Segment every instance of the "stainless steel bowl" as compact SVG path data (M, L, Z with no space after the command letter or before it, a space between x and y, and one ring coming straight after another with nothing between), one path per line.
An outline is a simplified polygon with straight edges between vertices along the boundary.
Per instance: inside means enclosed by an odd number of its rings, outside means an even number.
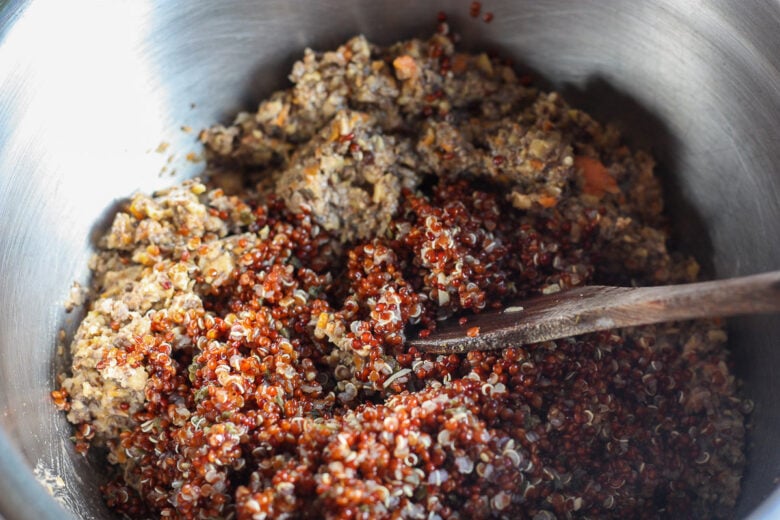
M439 9L447 11L465 46L497 49L540 73L572 100L602 118L619 122L635 145L651 148L668 183L669 212L678 220L677 244L700 255L713 276L723 277L780 268L780 1L735 2L728 0L626 2L622 0L484 1L484 10L496 14L491 25L469 17L469 1L447 2L330 0L316 3L304 0L155 2L151 1L41 0L34 2L0 2L0 273L0 510L7 519L76 517L100 519L109 515L96 490L102 469L73 452L65 417L53 410L48 394L55 386L57 331L72 329L77 318L63 313L63 301L73 280L84 281L93 238L121 199L135 190L153 190L195 173L202 167L182 160L187 151L197 150L193 135L180 131L183 124L196 129L224 120L285 83L286 71L305 46L328 48L361 31L379 43L431 32ZM735 365L755 406L739 515L769 518L780 514L780 492L773 492L780 469L780 323L777 318L753 317L730 322ZM50 478L63 510L37 482L32 470L40 477L62 477L64 485ZM175 176L159 173L172 153ZM164 154L154 152L162 141L172 145Z

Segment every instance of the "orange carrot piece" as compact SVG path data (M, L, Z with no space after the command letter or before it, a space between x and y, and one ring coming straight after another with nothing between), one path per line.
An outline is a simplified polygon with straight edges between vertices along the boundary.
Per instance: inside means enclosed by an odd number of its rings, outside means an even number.
M619 188L616 181L610 174L606 167L597 159L585 156L578 156L574 158L574 166L581 171L584 179L584 185L583 189L584 193L596 196L601 197L606 193L616 194L620 192Z
M417 77L419 72L415 61L410 55L402 55L394 59L393 63L396 73L396 77L401 80L406 80Z

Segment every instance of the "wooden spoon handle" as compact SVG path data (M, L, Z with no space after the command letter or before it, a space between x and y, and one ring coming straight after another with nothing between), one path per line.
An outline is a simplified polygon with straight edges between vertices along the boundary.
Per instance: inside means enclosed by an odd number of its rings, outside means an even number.
M431 353L460 353L476 350L489 350L556 339L602 330L672 321L709 317L722 317L758 313L780 312L780 271L737 278L679 285L633 288L598 286L587 286L524 301L518 306L510 306L501 311L474 315L464 327L453 323L446 324L427 338L416 338L409 341L410 345ZM479 333L473 337L467 336L466 330L479 326Z

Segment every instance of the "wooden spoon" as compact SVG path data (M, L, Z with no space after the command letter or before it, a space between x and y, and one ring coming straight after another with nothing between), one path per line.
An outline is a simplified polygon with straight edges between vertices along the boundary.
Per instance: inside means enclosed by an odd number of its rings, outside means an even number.
M468 317L467 323L461 325L454 319L443 323L438 329L427 337L420 337L410 340L408 344L428 353L462 353L478 350L491 350L563 338L596 331L688 319L780 312L780 270L761 274L716 281L653 287L638 287L585 286L535 298L511 305L499 311L485 312Z

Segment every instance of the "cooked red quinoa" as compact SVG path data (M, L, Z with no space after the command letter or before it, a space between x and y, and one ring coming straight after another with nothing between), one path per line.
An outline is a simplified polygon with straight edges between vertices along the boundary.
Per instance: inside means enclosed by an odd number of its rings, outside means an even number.
M217 518L699 518L728 517L737 497L742 470L745 404L737 397L720 322L700 321L619 330L494 352L428 356L404 346L409 327L430 331L440 319L504 305L511 299L592 283L671 283L695 280L697 263L667 250L660 189L650 156L627 149L616 132L566 104L558 94L537 92L498 59L457 52L445 30L427 41L411 40L380 49L358 36L330 53L307 51L290 75L293 86L262 101L256 113L240 113L233 125L203 131L213 185L192 181L153 196L138 195L117 215L94 260L93 300L72 342L72 373L53 397L77 428L77 449L105 446L117 476L102 489L111 508L130 517Z

